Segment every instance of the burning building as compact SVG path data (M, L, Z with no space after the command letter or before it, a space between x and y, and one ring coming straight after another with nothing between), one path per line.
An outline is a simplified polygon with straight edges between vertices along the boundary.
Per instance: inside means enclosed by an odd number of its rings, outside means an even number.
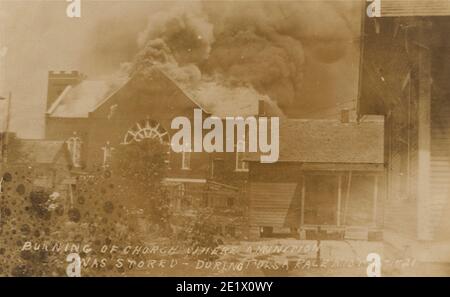
M200 97L194 97L169 76L164 70L158 67L153 67L145 74L145 78L138 74L115 82L83 80L77 72L63 73L49 72L48 110L46 117L46 139L52 140L66 141L75 172L83 173L98 169L108 170L114 157L114 151L118 146L140 141L146 138L158 139L168 145L170 137L174 132L171 128L171 121L180 115L193 120L195 109L201 109L205 118L209 115L220 116L237 114L242 115L258 115L259 109L264 108L265 115L280 115L278 108L269 101L264 101L264 97L247 97L246 101L238 109L230 110L228 101L217 101L212 111L202 102L212 102ZM169 173L164 182L178 186L181 193L201 198L205 193L207 180L238 186L246 179L248 168L246 163L242 158L243 152L226 153L186 152L175 153L170 151L168 158Z

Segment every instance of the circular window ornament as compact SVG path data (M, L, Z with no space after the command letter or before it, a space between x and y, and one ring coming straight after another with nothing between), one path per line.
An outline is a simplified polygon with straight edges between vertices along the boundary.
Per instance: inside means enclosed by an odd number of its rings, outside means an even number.
M139 142L145 139L158 139L162 143L169 143L169 136L166 130L157 122L152 120L147 119L136 123L133 127L128 130L125 135L123 140L123 144L129 144L133 142Z

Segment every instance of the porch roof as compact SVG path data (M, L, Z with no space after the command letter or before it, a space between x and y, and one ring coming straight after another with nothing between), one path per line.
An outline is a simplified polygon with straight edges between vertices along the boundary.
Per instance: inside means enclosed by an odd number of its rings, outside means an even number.
M16 139L13 143L10 154L10 162L14 163L35 164L54 164L59 156L63 155L67 159L67 163L70 163L69 159L66 155L66 149L63 141L37 140L30 140Z

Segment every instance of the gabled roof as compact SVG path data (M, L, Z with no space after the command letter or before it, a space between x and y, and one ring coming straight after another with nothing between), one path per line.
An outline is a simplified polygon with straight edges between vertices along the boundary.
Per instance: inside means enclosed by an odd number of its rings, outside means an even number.
M34 164L48 164L50 165L55 163L59 156L67 156L66 153L67 153L64 141L35 140L29 140L15 139L11 147L9 162L14 163L21 163L29 165ZM69 163L70 162L68 157L67 159Z
M278 161L291 162L318 163L335 163L372 164L380 164L384 163L384 123L380 120L375 120L357 123L358 122L342 123L336 120L296 120L289 119L285 120L280 120L279 157ZM246 153L246 159L250 161L260 161L260 157L258 153Z
M190 99L196 103L201 109L207 113L221 118L242 116L240 117L254 116L258 115L259 109L259 102L260 100L264 101L265 107L265 111L267 115L284 117L282 110L267 96L262 95L252 88L248 87L239 87L229 88L225 86L221 86L214 82L206 82L200 87L191 89L180 87Z
M243 87L236 87L231 89L224 87L215 87L208 88L208 82L201 88L189 88L179 83L166 71L160 67L155 66L151 71L157 71L162 74L167 78L190 100L197 106L207 113L213 115L221 117L232 116L244 116L257 115L258 111L259 99L264 101L267 114L275 116L283 116L283 113L275 103L271 101L269 97L261 95L251 88ZM130 81L132 77L124 79L120 79L112 81L100 80L85 80L74 86L68 86L49 109L47 113L50 117L73 118L85 118L103 104Z
M47 112L51 117L76 118L84 118L88 117L89 113L95 110L98 104L108 98L123 86L124 86L129 79L117 79L112 81L102 80L82 80L79 84L72 86L67 86L58 98L52 105Z

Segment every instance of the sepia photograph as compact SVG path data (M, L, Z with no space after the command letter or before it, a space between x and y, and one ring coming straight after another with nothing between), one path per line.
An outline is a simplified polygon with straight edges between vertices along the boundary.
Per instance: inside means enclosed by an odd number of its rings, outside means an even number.
M191 277L172 286L172 292L207 294L222 292L270 292L278 285L270 277L450 277L450 40L450 0L255 0L241 1L219 0L0 0L0 277ZM199 277L247 278L239 282L193 281Z

